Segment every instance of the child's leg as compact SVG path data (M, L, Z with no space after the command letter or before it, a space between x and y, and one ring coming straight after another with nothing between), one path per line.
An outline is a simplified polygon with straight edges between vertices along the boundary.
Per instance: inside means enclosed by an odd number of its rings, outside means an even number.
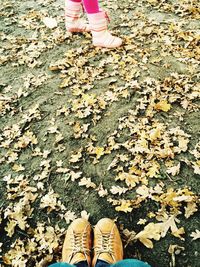
M93 43L95 46L111 48L119 47L122 43L121 39L112 35L107 29L107 24L108 24L106 12L100 11L99 7L98 0L83 0L83 4L89 20L89 25L88 25L80 19L81 7L81 2L78 0L65 0L66 2L65 21L67 30L71 32L82 32L91 30L91 31L93 38Z
M87 14L89 22L89 27L90 27L93 39L93 45L99 47L111 48L115 48L121 46L122 42L122 39L114 36L108 31L108 17L105 11L100 11L96 13L89 13Z
M88 25L85 21L81 19L82 9L82 1L80 0L65 0L65 21L66 29L70 32L82 32L89 31L89 29Z
M86 12L88 14L92 14L97 13L101 10L99 10L99 5L98 0L83 0L83 4Z
M121 39L112 35L111 34L107 29L108 20L107 14L99 9L99 5L98 0L82 0L83 2L84 7L88 17L89 23L89 27L91 30L92 35L93 39L93 43L95 46L111 48L119 47L122 43Z

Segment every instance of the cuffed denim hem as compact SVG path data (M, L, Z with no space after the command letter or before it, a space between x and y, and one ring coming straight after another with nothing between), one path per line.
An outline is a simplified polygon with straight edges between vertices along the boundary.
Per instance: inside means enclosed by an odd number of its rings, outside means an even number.
M98 260L95 267L130 267L151 267L150 265L142 261L135 259L125 259L123 260L122 260L110 265L110 264L104 261L100 260ZM72 265L68 263L56 263L49 266L50 267L88 267L88 265L86 261L83 261L76 264Z
M50 267L88 267L87 261L80 261L82 262L78 262L78 263L73 265L68 263L60 262L62 263L56 263L49 266Z

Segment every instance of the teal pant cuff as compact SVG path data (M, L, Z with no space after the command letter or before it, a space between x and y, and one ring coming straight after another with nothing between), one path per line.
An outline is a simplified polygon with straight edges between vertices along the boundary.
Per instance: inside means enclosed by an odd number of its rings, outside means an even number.
M122 260L111 265L109 266L112 267L151 267L150 265L142 261L135 259L125 259L123 260ZM50 267L75 267L77 266L66 263L56 263L49 266ZM105 266L108 266L107 262L106 264L105 262Z

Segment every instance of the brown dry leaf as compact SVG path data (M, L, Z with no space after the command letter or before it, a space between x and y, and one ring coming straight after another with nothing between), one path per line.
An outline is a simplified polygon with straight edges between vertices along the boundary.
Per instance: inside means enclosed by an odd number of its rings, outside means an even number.
M48 128L48 132L52 134L57 133L59 133L58 128L56 125L53 125Z
M63 161L62 160L58 160L57 162L56 160L56 166L58 167L62 167L63 163Z
M184 239L182 236L185 232L183 227L182 227L178 229L176 225L176 221L179 222L179 220L174 216L168 217L166 214L166 217L163 222L157 223L150 223L140 232L135 236L135 239L139 239L145 246L149 248L153 248L153 243L151 240L151 239L158 240L162 237L162 238L165 237L168 231L171 230L171 232L174 236L180 238L181 240L185 240Z
M8 159L7 157L8 162L13 162L17 160L18 158L18 154L17 153L10 150L11 151L8 151L7 155Z
M179 152L178 150L179 154L182 150L183 152L187 151L188 147L189 139L181 136L178 137L179 147Z
M181 222L173 215L170 217L166 219L168 220L166 220L162 223L161 224L161 237L165 237L169 229L170 229L172 234L177 237L181 239L181 240L185 240L184 239L181 235L185 233L184 228L182 227L178 229L176 225L176 222Z

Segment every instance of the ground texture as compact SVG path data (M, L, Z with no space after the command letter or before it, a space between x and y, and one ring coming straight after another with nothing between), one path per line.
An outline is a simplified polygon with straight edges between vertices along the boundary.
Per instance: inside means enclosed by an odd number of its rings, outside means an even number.
M92 46L90 33L80 34L66 33L64 23L63 1L42 0L28 1L1 1L0 12L0 33L1 39L0 54L0 166L0 265L20 267L27 266L44 266L60 260L61 249L66 228L74 218L81 216L89 219L93 226L102 216L115 219L121 233L125 249L125 257L134 257L146 261L153 267L199 267L200 247L200 220L198 208L199 203L198 194L200 187L199 99L200 93L199 73L200 47L200 13L198 0L161 0L142 0L104 1L100 4L109 11L111 20L109 27L113 33L123 38L123 46L118 49L99 49Z

